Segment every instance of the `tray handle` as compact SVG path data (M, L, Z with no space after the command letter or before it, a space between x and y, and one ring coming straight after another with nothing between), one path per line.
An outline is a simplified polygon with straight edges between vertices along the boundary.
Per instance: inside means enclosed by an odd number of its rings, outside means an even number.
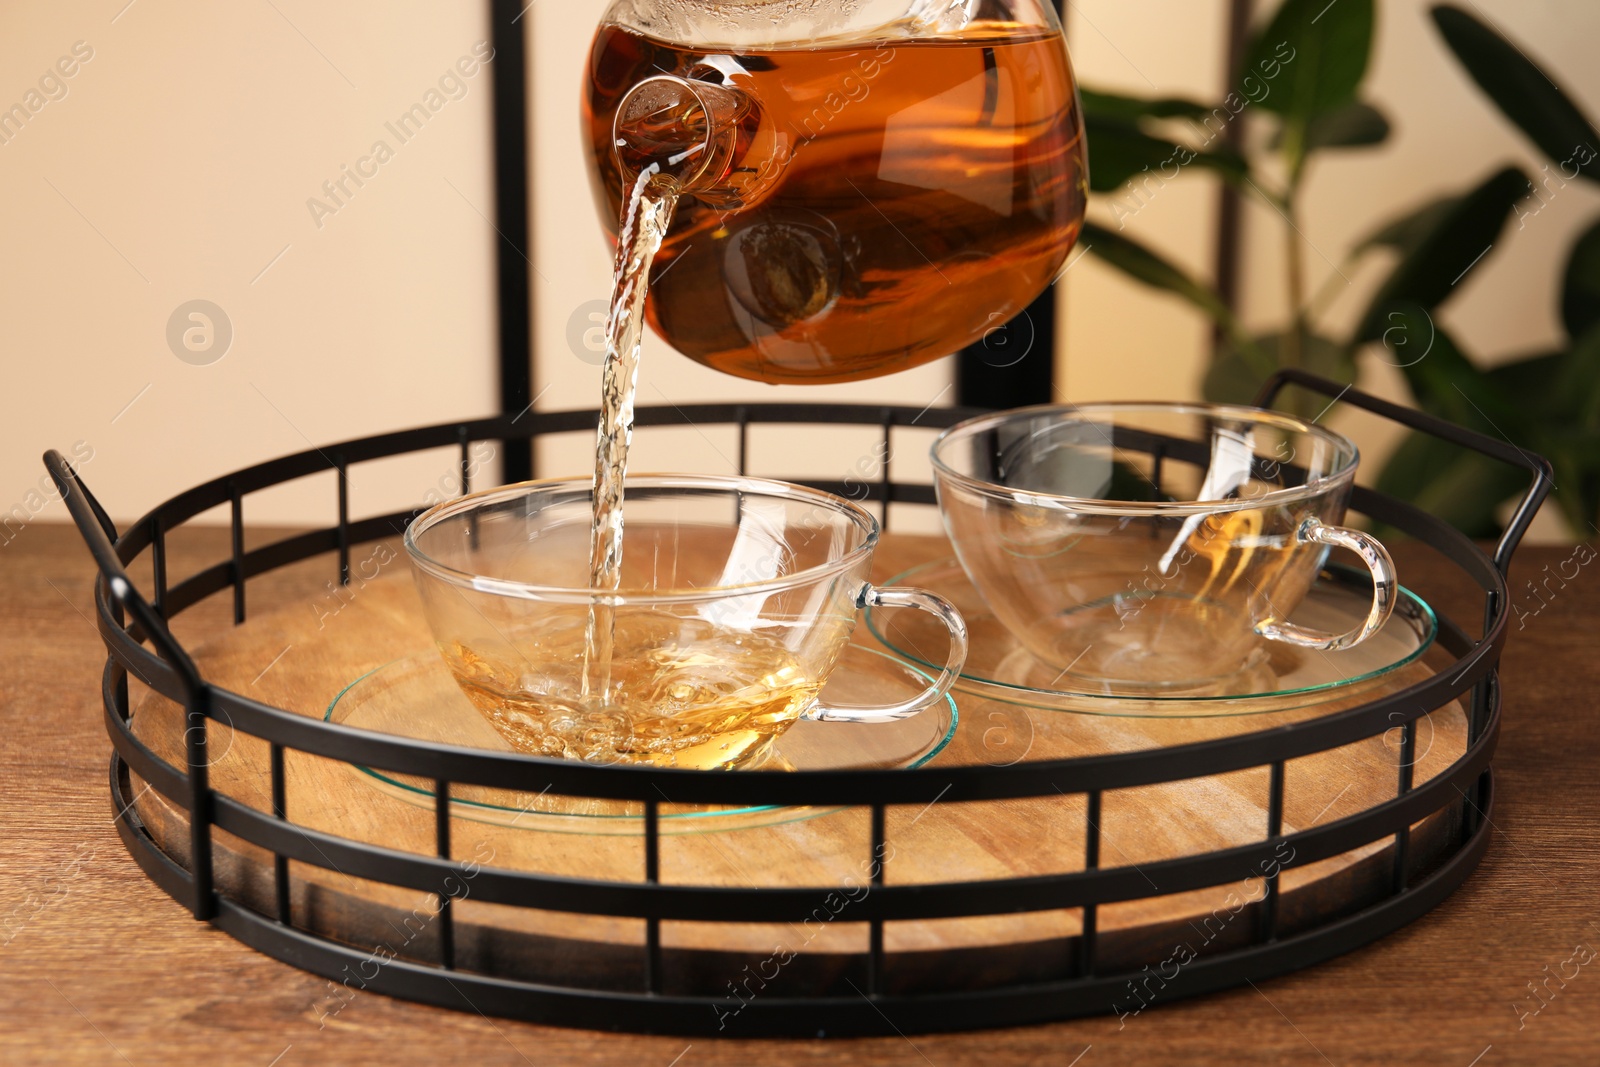
M185 739L187 780L192 791L189 799L192 884L191 912L196 920L207 921L216 914L211 857L211 793L209 786L206 721L210 714L211 691L195 664L168 629L164 619L135 587L113 545L118 535L114 524L68 461L56 449L44 453L44 463L102 576L102 593L112 601L114 625L122 626L124 608L136 624L132 635L149 640L160 657L171 667L180 684L186 720ZM108 625L102 613L100 626Z
M1263 384L1254 401L1257 407L1270 407L1285 386L1294 385L1328 397L1334 402L1344 401L1404 426L1530 472L1533 477L1495 549L1493 560L1502 577L1506 577L1511 560L1529 525L1553 487L1553 467L1545 457L1421 411L1396 404L1297 368L1281 368Z
M74 468L59 451L51 449L43 455L44 465L61 493L62 499L99 570L110 598L130 614L143 636L151 642L160 656L173 668L181 682L187 703L191 705L206 687L197 667L168 629L164 620L133 583L116 551L115 542L119 535L115 525Z

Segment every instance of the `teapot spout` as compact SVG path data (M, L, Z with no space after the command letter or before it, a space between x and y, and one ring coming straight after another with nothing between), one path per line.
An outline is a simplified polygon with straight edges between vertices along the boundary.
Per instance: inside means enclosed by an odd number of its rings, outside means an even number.
M623 175L634 180L651 166L681 194L691 194L720 206L737 206L746 202L751 192L748 176L764 168L752 168L747 158L754 135L760 124L761 111L754 97L740 88L662 74L639 81L621 101L613 124L613 140Z

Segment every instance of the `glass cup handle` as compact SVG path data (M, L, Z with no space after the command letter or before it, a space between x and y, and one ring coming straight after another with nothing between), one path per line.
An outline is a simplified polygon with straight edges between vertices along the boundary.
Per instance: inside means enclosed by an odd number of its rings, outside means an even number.
M940 619L949 631L950 649L940 675L921 693L900 703L880 706L831 706L818 702L803 716L810 720L868 723L896 720L915 715L945 697L964 665L968 648L967 627L958 610L948 600L934 593L917 589L879 590L869 585L864 587L856 602L857 608L879 607L892 608L908 607L927 611Z
M1343 634L1337 635L1284 622L1267 623L1257 628L1258 633L1267 638L1315 650L1332 651L1350 648L1368 639L1388 620L1393 609L1398 587L1394 565L1390 554L1378 540L1365 533L1341 527L1326 525L1313 517L1302 522L1295 534L1298 544L1317 544L1348 549L1360 556L1371 572L1373 583L1373 597L1370 611L1362 624Z

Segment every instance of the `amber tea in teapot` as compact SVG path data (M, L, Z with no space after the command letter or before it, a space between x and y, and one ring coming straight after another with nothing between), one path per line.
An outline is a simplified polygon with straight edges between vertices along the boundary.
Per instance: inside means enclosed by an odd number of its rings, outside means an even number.
M614 236L637 171L629 173L629 132L620 130L619 111L643 82L679 79L725 95L733 132L708 171L685 188L650 272L646 319L665 340L698 362L730 374L771 382L826 382L858 380L909 368L970 345L1020 312L1058 273L1078 233L1085 207L1086 173L1082 127L1069 61L1053 11L1033 0L984 4L1006 19L916 15L844 35L761 46L670 41L651 35L679 24L639 16L645 5L630 0L614 6L593 41L584 106L601 220ZM702 2L732 24L779 4ZM664 105L634 109L647 120L674 121ZM697 26L715 35L718 20L699 14Z

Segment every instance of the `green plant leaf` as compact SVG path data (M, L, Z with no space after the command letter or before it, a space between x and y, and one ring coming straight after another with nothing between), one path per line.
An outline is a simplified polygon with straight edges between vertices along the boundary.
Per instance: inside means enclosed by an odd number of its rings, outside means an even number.
M1517 407L1460 350L1448 333L1436 326L1423 308L1404 304L1388 313L1382 357L1400 366L1419 408L1456 424L1495 437L1520 430L1522 420ZM1411 434L1395 452L1379 476L1377 488L1422 507L1474 537L1489 537L1499 533L1498 510L1503 502L1526 486L1526 472L1426 434Z
M1576 339L1600 321L1600 221L1597 221L1579 237L1570 253L1563 281L1561 304L1562 318L1569 337Z
M1553 162L1568 165L1568 178L1580 173L1591 180L1600 181L1600 134L1566 94L1543 69L1527 58L1523 51L1476 17L1454 5L1440 4L1432 9L1433 18L1444 39L1479 87Z
M1600 327L1593 328L1566 351L1539 354L1497 366L1485 373L1486 380L1511 412L1503 425L1518 446L1545 455L1552 463L1556 488L1554 499L1576 536L1585 539L1594 534L1593 524L1600 520Z
M1548 425L1576 424L1586 430L1600 432L1600 325L1592 327L1575 340L1562 357L1558 369L1542 404L1536 397L1528 397L1527 410L1543 413L1559 406L1568 417L1560 420L1539 420ZM1600 452L1593 459L1600 466Z
M1202 383L1203 397L1214 402L1250 404L1267 377L1280 366L1284 366L1284 333L1273 333L1254 337L1255 353L1243 351L1235 344L1224 345L1214 356ZM1313 333L1302 337L1299 367L1339 383L1349 383L1355 381L1356 367L1352 351L1330 339Z
M1578 408L1578 398L1554 393L1557 378L1569 357L1568 351L1540 353L1497 365L1484 371L1484 377L1507 404L1557 417L1562 420L1574 415Z
M1184 271L1145 245L1091 222L1084 222L1079 242L1085 249L1145 285L1181 296L1227 329L1234 328L1233 316L1215 293L1192 278Z
M1463 199L1459 196L1450 196L1437 199L1385 224L1362 240L1354 249L1355 254L1360 254L1378 247L1392 247L1405 256L1411 254L1440 224Z
M1247 159L1229 149L1224 148L1206 152L1196 152L1193 163L1213 171L1232 184L1241 184L1247 180L1250 172Z
M1493 248L1515 204L1527 195L1531 187L1526 175L1516 167L1500 170L1441 214L1430 230L1399 263L1371 301L1356 334L1356 342L1376 340L1387 327L1384 315L1400 302L1412 303L1429 310L1443 303Z
M1244 86L1246 77L1260 80L1268 90L1256 105L1303 125L1354 100L1368 66L1373 36L1374 0L1285 0L1273 18L1260 30L1248 48L1237 81Z
M1472 538L1492 538L1501 531L1498 512L1503 503L1525 489L1529 480L1527 472L1426 434L1412 433L1395 450L1378 476L1375 488L1446 520Z
M1307 150L1330 148L1348 148L1372 146L1385 142L1391 131L1391 126L1386 116L1374 106L1358 101L1312 118L1307 128L1305 144Z
M1303 148L1308 151L1321 149L1365 147L1384 143L1392 130L1386 116L1374 106L1359 101L1347 104L1337 109L1312 118L1307 126ZM1282 147L1284 132L1281 127L1272 137L1269 146L1275 150Z
M1117 119L1127 122L1135 122L1141 119L1163 119L1189 117L1197 118L1210 115L1213 110L1211 106L1184 98L1173 97L1157 98L1143 98L1095 90L1079 85L1079 95L1085 116Z
M1087 118L1085 127L1090 156L1090 187L1093 192L1110 193L1123 189L1131 179L1141 197L1150 195L1152 186L1157 189L1168 181L1176 179L1186 167L1193 165L1211 169L1236 182L1241 181L1248 170L1242 158L1232 152L1199 152L1171 141L1146 134L1134 125L1118 119Z
M1384 358L1403 372L1419 407L1461 425L1468 426L1499 436L1495 427L1521 421L1518 410L1507 402L1505 395L1465 356L1448 333L1437 325L1426 310L1414 304L1405 303L1393 306L1385 315L1386 328L1381 338Z
M1535 438L1533 447L1552 462L1553 497L1575 535L1586 540L1595 534L1600 515L1600 434L1591 429L1569 425L1550 425Z
M1406 353L1402 368L1418 406L1453 423L1554 459L1559 454L1568 456L1566 478L1558 473L1557 484L1573 487L1562 504L1571 518L1600 499L1584 493L1588 481L1600 488L1600 433L1581 429L1572 413L1578 403L1569 401L1558 415L1555 397L1566 389L1562 381L1574 377L1571 352L1543 354L1485 371L1472 364L1446 332L1437 328L1422 309L1413 305L1392 311L1393 328L1411 335L1404 347L1387 345L1389 356ZM1422 434L1413 434L1402 443L1379 476L1378 489L1411 501L1477 538L1498 534L1501 506L1524 491L1530 479L1525 470ZM1596 335L1590 387L1600 380L1600 334Z
M1090 191L1097 193L1108 193L1119 189L1133 176L1148 168L1159 171L1162 163L1176 156L1178 146L1145 134L1130 123L1085 115L1085 135L1089 150Z

